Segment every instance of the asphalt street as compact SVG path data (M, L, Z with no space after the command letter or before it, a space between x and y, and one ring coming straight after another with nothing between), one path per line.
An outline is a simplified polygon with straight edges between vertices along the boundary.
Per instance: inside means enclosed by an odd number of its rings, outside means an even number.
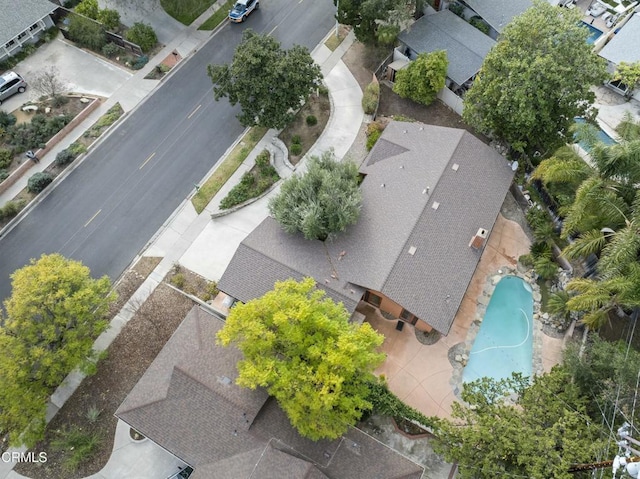
M88 266L96 277L104 275L117 279L165 221L235 140L243 129L235 117L240 107L231 107L225 99L217 102L213 99L212 84L205 71L208 64L229 62L245 28L251 28L261 33L271 33L286 49L297 43L313 49L334 25L334 6L330 0L270 0L263 2L244 24L227 24L190 58L135 110L62 182L15 227L0 240L0 299L10 296L10 274L44 253L58 252L65 256L79 260Z

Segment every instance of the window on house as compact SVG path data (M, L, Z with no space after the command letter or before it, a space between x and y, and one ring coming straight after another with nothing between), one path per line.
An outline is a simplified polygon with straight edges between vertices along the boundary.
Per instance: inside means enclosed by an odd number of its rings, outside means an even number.
M27 35L27 32L23 32L18 35L18 39L21 39Z
M35 30L39 28L39 24L37 23L35 24L34 24L30 27L30 31L31 31Z
M365 295L365 301L366 301L373 305L377 307L381 307L380 306L382 299L381 297L369 291L367 291Z
M410 323L411 324L416 324L418 318L414 315L405 309L402 309L401 313L400 314L400 318L405 321Z
M10 48L16 43L14 42L16 41L13 40L9 41L9 42L5 44L5 48Z

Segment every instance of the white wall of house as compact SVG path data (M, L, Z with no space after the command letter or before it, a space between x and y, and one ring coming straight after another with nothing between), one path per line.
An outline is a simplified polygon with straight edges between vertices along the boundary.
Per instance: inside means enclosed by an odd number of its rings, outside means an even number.
M0 47L0 61L6 60L7 58L16 54L22 49L24 45L35 43L37 42L41 33L54 25L53 20L48 15L32 25L10 41Z
M445 87L438 92L437 97L453 110L460 115L462 115L463 107L463 99L458 96L449 89L450 88Z

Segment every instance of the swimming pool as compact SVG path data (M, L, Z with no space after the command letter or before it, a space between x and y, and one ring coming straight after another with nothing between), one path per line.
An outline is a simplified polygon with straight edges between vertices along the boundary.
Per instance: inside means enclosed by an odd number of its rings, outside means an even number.
M613 138L600 128L597 128L597 139L606 145L612 145L617 143ZM591 149L586 142L582 141L578 143L587 153ZM574 122L581 124L585 123L585 118L576 117Z
M597 39L604 33L600 30L592 25L589 24L583 21L582 20L582 25L589 29L589 35L587 38L587 43L590 44L594 44Z
M533 296L531 286L522 279L515 276L506 276L500 280L496 286L492 295L483 320L469 355L469 360L464 369L462 377L463 382L468 382L484 377L489 377L497 380L511 377L512 372L518 372L525 376L532 376L533 354Z

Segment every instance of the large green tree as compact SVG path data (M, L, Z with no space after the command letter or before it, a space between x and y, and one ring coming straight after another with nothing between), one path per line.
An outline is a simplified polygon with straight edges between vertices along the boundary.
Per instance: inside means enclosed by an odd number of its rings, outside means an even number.
M368 384L375 380L371 372L383 361L383 355L377 352L384 338L375 332L368 323L357 325L349 322L349 315L343 305L325 297L324 291L317 289L311 277L299 282L292 280L276 283L274 290L259 298L232 308L223 328L217 335L218 340L224 347L234 343L245 356L238 364L239 376L236 383L247 388L265 387L278 402L300 434L313 440L338 437L359 420L363 412L371 409Z
M487 55L472 86L465 96L463 116L465 121L479 130L505 143L514 152L531 156L537 151L545 155L570 139L569 129L575 116L583 116L595 100L590 86L603 82L607 76L604 60L596 55L587 41L587 29L580 25L580 15L579 11L553 6L543 0L534 0L533 6L506 26L498 42Z
M26 443L31 444L41 436L44 426L47 401L54 388L58 386L67 374L91 358L93 341L108 325L105 315L114 296L110 294L111 284L109 278L92 279L88 268L79 262L66 259L58 254L45 255L12 274L12 295L5 301L6 317L1 318L0 333L0 431L9 432L12 444Z
M317 239L324 241L333 234L344 231L347 227L357 221L361 208L362 196L359 186L359 177L356 165L349 161L337 162L332 150L324 152L321 157L311 157L305 174L301 176L295 175L291 177L282 184L279 194L269 201L269 211L288 233L302 232L306 239Z
M528 379L516 376L509 380L496 381L487 378L464 385L462 397L465 404L457 403L453 405L452 420L440 422L437 432L436 451L444 454L446 461L458 463L460 478L465 479L493 479L497 477L526 477L532 479L574 479L574 474L567 472L572 464L593 462L602 449L600 421L593 421L587 414L586 406L587 400L570 380L570 375L562 369L554 368L550 373L535 377L531 386ZM509 402L508 397L515 398L514 402Z
M417 102L427 105L431 104L436 98L438 91L445 87L445 81L447 72L448 62L446 51L441 50L433 52L421 54L412 62L404 68L397 72L393 89L393 91L402 97L411 99Z
M412 17L420 15L426 0L334 0L334 4L338 4L337 18L340 23L353 26L356 38L361 42L369 44L393 45L399 32L411 24Z
M239 103L242 109L238 117L243 126L252 126L256 125L278 129L283 128L292 121L295 112L322 80L320 68L314 61L305 46L296 45L289 50L283 50L278 41L268 35L262 35L248 29L244 31L242 40L235 51L232 63L221 65L208 65L208 73L214 85L213 89L216 100L227 96L232 105Z

